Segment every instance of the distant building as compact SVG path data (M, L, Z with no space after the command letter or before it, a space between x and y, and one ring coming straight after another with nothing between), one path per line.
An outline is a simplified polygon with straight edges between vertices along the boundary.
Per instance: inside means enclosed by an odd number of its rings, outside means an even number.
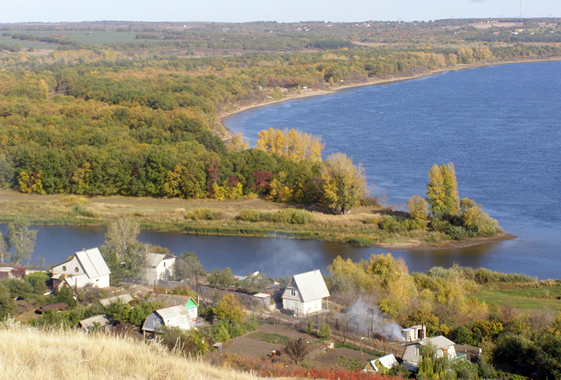
M182 305L177 305L159 309L150 314L145 321L142 328L144 334L153 334L162 332L161 326L173 327L177 327L184 330L188 330L195 327L195 323L191 318L189 313Z
M430 343L434 345L437 349L437 356L442 358L445 354L450 359L456 359L455 343L452 341L442 336L436 336L438 337L429 338L415 342L406 346L403 356L403 362L406 367L413 371L417 371L421 360L423 347Z
M168 278L173 275L173 266L175 262L175 257L170 255L161 254L155 253L149 253L147 256L147 267L145 279L151 285L157 286L159 280L169 279Z
M26 269L22 267L0 267L0 279L3 278L12 278L21 279L25 277L26 273Z
M55 304L54 304L43 306L37 309L36 310L35 312L39 314L45 313L46 312L50 310L63 311L67 309L68 308L68 304L64 303L57 303Z
M328 289L322 276L320 270L315 270L310 272L294 275L284 291L282 295L283 305L283 309L292 310L297 313L302 314L312 313L321 311L323 299L330 296Z
M402 336L406 342L411 342L425 339L426 335L426 328L423 323L422 325L418 325L412 326L408 328L402 329L401 332Z
M110 271L98 248L90 249L76 252L74 256L69 260L53 267L52 272L53 285L59 286L65 283L72 288L81 288L87 285L92 285L101 288L110 287Z

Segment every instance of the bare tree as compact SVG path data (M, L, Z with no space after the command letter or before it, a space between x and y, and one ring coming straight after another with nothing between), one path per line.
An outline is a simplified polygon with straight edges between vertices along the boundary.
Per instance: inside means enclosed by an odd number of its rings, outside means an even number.
M309 354L307 344L302 337L298 339L288 339L288 343L284 350L287 355L293 360L296 365L301 361Z

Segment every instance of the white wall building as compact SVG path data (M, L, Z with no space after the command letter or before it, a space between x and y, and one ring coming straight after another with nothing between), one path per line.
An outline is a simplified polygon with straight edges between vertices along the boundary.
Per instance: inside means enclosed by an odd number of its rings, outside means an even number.
M56 287L64 283L73 288L81 288L89 284L101 288L110 287L110 271L98 248L94 248L77 252L71 259L52 268L52 278Z
M320 270L315 270L310 272L294 275L282 295L283 305L284 309L292 310L296 313L301 314L307 314L321 311L323 299L330 296L328 289L322 276Z
M455 343L452 341L442 336L436 336L438 337L427 338L408 345L405 350L403 356L403 364L413 371L417 371L422 355L423 347L430 343L436 347L437 351L437 357L442 357L445 355L450 359L455 359L457 355L455 349Z
M157 285L159 280L168 278L168 277L173 275L173 266L175 262L175 257L169 255L154 253L148 253L147 256L147 267L145 279L151 285Z

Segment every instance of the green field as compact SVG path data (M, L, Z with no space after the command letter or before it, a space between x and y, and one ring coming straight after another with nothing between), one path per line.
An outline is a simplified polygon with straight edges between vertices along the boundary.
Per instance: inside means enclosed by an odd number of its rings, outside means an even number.
M3 37L5 38L0 37L0 43L8 43L14 46L17 42L18 43L25 48L29 48L32 47L35 49L56 49L60 46L58 44L54 44L36 41L24 41L16 39L13 39L9 37Z
M507 304L511 304L520 309L529 309L533 310L548 309L561 311L561 284L554 286L523 289L499 290L488 290L472 294L480 301L484 301L488 304L494 303L500 306Z

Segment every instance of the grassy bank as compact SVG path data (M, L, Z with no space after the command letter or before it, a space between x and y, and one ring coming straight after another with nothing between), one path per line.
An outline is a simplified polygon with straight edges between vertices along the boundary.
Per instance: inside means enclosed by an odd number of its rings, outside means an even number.
M358 246L377 245L386 248L445 247L474 245L490 241L484 238L453 240L443 233L424 230L391 231L381 228L375 221L390 215L399 215L387 208L378 206L361 207L354 209L351 215L332 215L320 209L309 208L303 214L308 215L309 219L286 222L279 222L283 218L273 217L280 214L285 215L294 206L257 199L232 201L164 199L123 197L101 197L87 198L78 196L58 195L26 195L10 190L1 190L0 195L0 223L7 223L20 218L27 218L32 224L51 225L105 225L115 218L130 217L139 223L145 229L182 232L189 234L232 236L250 236L255 237L278 236L290 238L345 242ZM254 221L241 220L239 215L260 214ZM505 236L491 238L500 239Z
M171 353L158 344L146 344L133 338L120 338L103 334L88 335L80 331L70 330L41 330L9 322L0 323L0 379L44 379L63 378L88 379L251 379L255 377L230 370L217 368L194 359L186 359L177 354Z
M502 306L509 304L518 309L527 310L550 310L561 311L561 281L540 281L542 282L528 284L525 286L518 286L513 288L501 289L494 289L486 290L472 294L481 302L485 302L488 304L495 304Z

